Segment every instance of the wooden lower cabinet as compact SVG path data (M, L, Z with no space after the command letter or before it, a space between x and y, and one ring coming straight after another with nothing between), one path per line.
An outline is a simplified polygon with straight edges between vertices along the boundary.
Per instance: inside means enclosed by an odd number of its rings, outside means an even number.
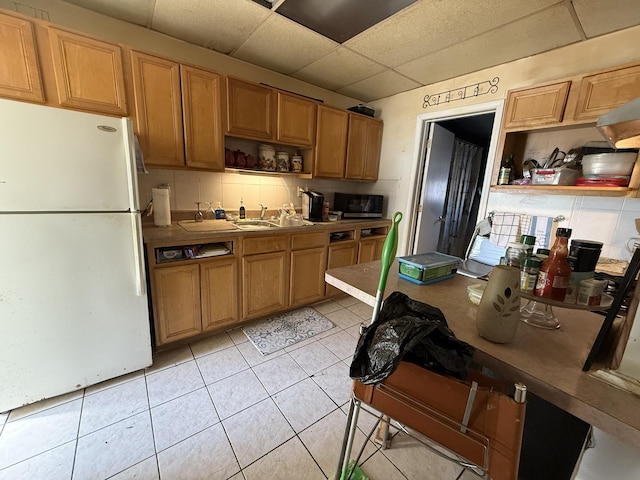
M238 270L236 258L223 259L207 261L200 263L200 278L202 321L202 331L205 332L236 323L239 319L238 312Z
M156 335L156 345L161 345L195 336L201 333L221 328L238 322L238 259L234 256L184 265L154 269L154 297L156 305L155 317Z
M198 264L192 264L172 267L155 268L154 273L154 291L156 302L155 320L156 332L156 344L160 345L186 338L193 336L201 332L200 272Z
M319 247L291 252L290 300L290 306L295 306L312 303L312 302L323 299L325 291L324 274L326 270L326 247Z
M242 301L242 319L249 319L284 309L288 306L288 296L289 274L288 254L285 250L276 252L242 257Z
M357 264L380 260L382 256L382 251L386 237L381 237L379 238L372 238L368 239L360 240L359 244L358 255Z
M327 269L337 268L347 266L354 265L356 262L358 245L352 241L344 242L329 245L328 252ZM342 292L340 290L330 285L326 285L326 296L334 296Z

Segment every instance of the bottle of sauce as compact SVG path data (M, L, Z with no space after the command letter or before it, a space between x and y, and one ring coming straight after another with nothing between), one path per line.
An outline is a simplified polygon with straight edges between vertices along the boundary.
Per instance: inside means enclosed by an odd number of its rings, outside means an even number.
M550 251L549 257L541 264L534 292L535 295L559 301L564 301L570 281L571 268L567 259L569 253L568 242L572 230L567 228L558 228L556 232L556 239Z

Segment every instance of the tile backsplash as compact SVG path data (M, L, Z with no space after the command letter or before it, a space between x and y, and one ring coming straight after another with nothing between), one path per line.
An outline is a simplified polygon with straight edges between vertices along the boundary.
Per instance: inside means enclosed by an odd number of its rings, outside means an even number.
M296 208L301 208L302 199L296 195L298 187L311 189L323 193L333 208L333 197L335 192L366 193L385 195L385 209L389 196L397 189L394 181L382 181L371 183L316 179L307 180L293 175L282 175L239 173L224 173L197 171L157 169L149 169L149 174L138 174L139 199L141 208L145 207L151 199L151 189L163 184L169 184L171 189L170 203L172 211L196 211L196 202L201 202L201 208L206 208L209 201L214 208L220 201L225 209L231 212L238 211L241 198L248 210L260 210L260 203L266 205L269 210L276 210L284 204L293 203ZM389 216L384 210L382 215Z
M526 195L499 193L490 193L487 211L509 212L556 217L562 215L566 218L557 226L572 228L571 238L598 241L603 243L602 256L625 260L629 260L633 252L628 243L632 247L634 237L640 242L640 234L636 231L634 219L640 218L640 199L632 198L602 197L591 196L587 197L551 195Z

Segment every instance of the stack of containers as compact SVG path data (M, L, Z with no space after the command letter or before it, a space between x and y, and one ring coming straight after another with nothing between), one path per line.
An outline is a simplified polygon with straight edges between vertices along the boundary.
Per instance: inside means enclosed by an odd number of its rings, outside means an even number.
M601 295L605 286L605 280L594 280L594 272L602 249L603 243L595 241L577 239L573 239L571 243L568 260L572 268L572 272L570 280L570 284L565 301L569 303L575 303L583 305L592 305L600 303Z
M638 153L634 151L625 151L623 152L599 153L584 155L582 158L582 166L583 176L577 179L575 184L578 186L601 186L624 187L628 186Z

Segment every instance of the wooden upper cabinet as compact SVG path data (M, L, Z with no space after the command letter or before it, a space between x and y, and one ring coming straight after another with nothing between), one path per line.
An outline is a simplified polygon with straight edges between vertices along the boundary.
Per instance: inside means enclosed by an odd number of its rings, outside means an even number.
M6 15L0 13L0 96L20 100L44 103L45 100L36 50L34 30L32 23L21 19Z
M271 140L275 138L274 131L275 115L274 102L274 93L271 88L258 85L230 77L226 77L227 110L226 115L227 135L238 136L264 140Z
M134 90L136 129L144 156L146 164L158 166L184 166L184 152L180 81L180 64L171 61L131 50L132 71Z
M221 75L181 64L182 105L184 124L184 134L186 165L216 170L224 170L224 135L222 123L222 80Z
M598 116L606 113L610 110L636 98L640 97L640 66L633 66L603 73L583 77L580 87L576 109L573 118L577 120L596 120Z
M123 116L127 115L127 110L122 62L122 54L119 46L54 28L49 26L48 32L59 105L67 107Z
M382 122L378 120L355 114L349 114L349 120L347 153L345 175L346 179L375 181L378 177L380 154L382 135Z
M568 94L571 82L568 81L554 84L509 92L505 112L504 128L508 129L517 128L525 128L551 124L560 123L563 119Z
M277 103L278 107L277 114L277 132L276 141L284 143L290 143L295 145L312 146L315 140L316 124L316 103L299 97L286 94L281 92L277 92Z
M314 177L337 178L343 178L344 174L346 151L349 113L346 111L323 105L317 105L317 127L315 157L313 173Z

